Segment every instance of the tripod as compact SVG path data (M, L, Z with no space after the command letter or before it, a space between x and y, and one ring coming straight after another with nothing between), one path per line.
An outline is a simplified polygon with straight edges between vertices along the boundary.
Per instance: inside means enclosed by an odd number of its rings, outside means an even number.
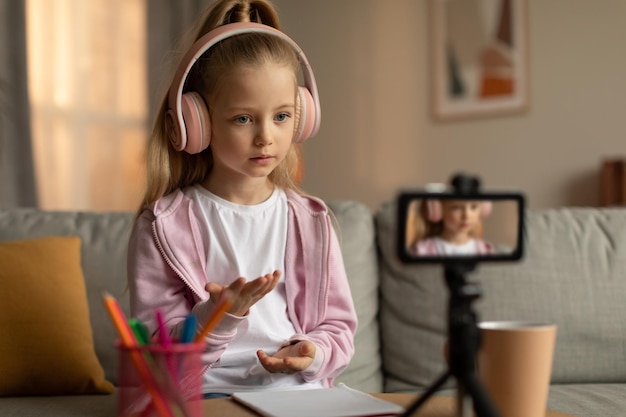
M448 320L449 368L435 382L408 407L401 417L409 417L433 395L451 376L457 380L457 407L461 417L468 415L468 409L471 404L478 417L499 417L500 415L491 402L486 391L477 377L475 371L475 357L480 345L480 334L476 322L476 316L471 307L471 303L481 297L482 292L478 284L466 282L465 274L473 270L476 266L470 262L445 265L445 280L450 292L448 310Z

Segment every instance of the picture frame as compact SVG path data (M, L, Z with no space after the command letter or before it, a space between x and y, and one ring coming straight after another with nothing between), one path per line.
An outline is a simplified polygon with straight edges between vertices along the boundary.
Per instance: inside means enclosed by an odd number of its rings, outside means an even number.
M528 0L429 0L431 60L431 84L432 112L435 120L444 120L491 116L524 112L529 107L528 46Z

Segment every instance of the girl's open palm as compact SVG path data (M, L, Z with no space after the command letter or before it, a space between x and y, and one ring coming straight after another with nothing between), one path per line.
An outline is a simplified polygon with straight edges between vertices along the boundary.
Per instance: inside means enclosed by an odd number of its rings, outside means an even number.
M293 374L293 373L306 370L311 364L315 357L316 348L315 344L309 341L299 341L295 343L282 348L272 356L269 356L262 350L257 351L257 355L262 365L268 372Z
M275 288L281 275L280 271L276 270L271 274L267 274L247 282L245 278L239 277L229 285L225 286L212 282L206 284L205 289L209 292L211 300L216 304L224 291L227 290L232 302L232 306L228 312L236 316L245 316L253 305Z

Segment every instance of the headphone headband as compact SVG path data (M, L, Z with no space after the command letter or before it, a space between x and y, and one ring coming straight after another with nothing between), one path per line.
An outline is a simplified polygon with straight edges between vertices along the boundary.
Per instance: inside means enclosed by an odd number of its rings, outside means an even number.
M219 42L227 38L246 33L262 33L276 36L290 44L296 53L301 69L305 86L313 99L314 108L310 112L315 115L311 132L309 136L315 135L319 131L321 110L317 86L313 71L306 57L300 47L288 36L282 32L270 26L262 24L249 22L240 22L223 25L205 34L195 42L184 56L175 74L168 93L168 107L174 114L172 128L176 130L172 132L183 144L187 142L187 133L182 108L182 96L186 79L196 61L208 50Z

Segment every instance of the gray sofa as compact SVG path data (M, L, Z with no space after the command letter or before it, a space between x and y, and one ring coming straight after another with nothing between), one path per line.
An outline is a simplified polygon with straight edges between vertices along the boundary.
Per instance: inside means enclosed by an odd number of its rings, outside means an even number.
M624 415L626 403L626 210L577 208L528 212L527 217L527 254L520 263L481 265L469 278L481 284L485 296L476 304L480 320L513 319L551 321L559 325L549 402L550 409L583 417ZM420 392L447 369L441 354L446 334L447 293L439 266L408 266L400 263L395 256L395 203L384 204L374 215L362 204L352 201L330 201L330 205L338 221L346 265L360 322L356 340L356 354L350 366L338 380L366 392ZM109 381L117 382L115 341L117 336L103 306L101 293L104 289L116 296L128 314L125 271L125 245L133 215L129 213L48 212L32 209L0 209L0 241L55 235L79 235L82 241L82 265L85 279L96 353ZM0 398L0 416L114 416L117 395L95 395ZM453 393L453 381L449 381L446 393Z

